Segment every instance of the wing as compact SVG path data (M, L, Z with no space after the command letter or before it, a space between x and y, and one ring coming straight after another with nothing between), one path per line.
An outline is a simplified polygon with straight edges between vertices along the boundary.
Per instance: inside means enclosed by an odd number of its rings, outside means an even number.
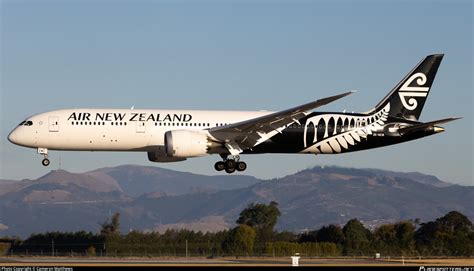
M307 115L309 110L314 109L332 102L353 93L352 91L341 94L321 99L302 105L278 112L273 113L260 117L224 126L211 128L209 132L211 136L220 141L225 143L225 145L232 155L237 155L245 150L250 149L265 141L281 131L289 124L296 122Z

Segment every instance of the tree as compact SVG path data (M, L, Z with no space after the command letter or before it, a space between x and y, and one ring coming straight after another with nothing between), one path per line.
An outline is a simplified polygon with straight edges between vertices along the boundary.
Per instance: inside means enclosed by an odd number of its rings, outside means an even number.
M343 228L344 238L343 252L347 255L364 255L368 253L370 249L370 243L371 235L370 231L365 228L359 220L355 219L350 219Z
M319 242L325 242L334 243L338 245L342 245L344 241L344 235L342 230L339 226L332 224L327 226L323 226L322 228L317 231L316 240Z
M257 233L257 238L259 242L263 244L266 242L271 240L273 234L273 230L278 218L281 214L278 208L278 202L272 201L269 205L261 204L249 204L248 207L241 212L239 217L236 222L237 224L242 225L247 225L255 229Z
M415 234L415 226L411 223L407 221L400 221L402 222L395 223L394 228L395 228L397 245L400 249L400 253L409 255L413 253L415 249L414 232Z
M316 230L312 231L308 231L303 233L299 236L298 242L300 243L317 242L317 235L318 231Z
M280 232L275 232L273 236L274 241L291 242L296 242L297 240L297 236L295 233L288 231L284 231Z
M437 219L436 222L438 224L438 228L444 232L450 233L453 234L459 232L467 233L473 230L473 226L470 220L464 215L456 211L452 211L442 217Z
M449 213L433 222L429 222L421 224L421 227L416 231L415 235L416 247L422 254L441 255L464 256L471 256L474 252L474 231L472 223L467 217L460 213L455 211Z
M231 253L236 256L243 255L251 255L253 252L253 247L256 234L255 230L251 227L246 225L240 225L230 231L229 232L223 243L223 247L226 252Z
M104 235L108 235L113 234L111 235L120 234L120 213L116 212L112 217L110 223L109 220L108 220L102 223L101 224L101 234Z
M379 252L390 255L408 255L413 254L415 248L414 237L415 227L412 222L406 221L402 221L394 224L389 224L383 225L377 228L374 233L374 247L376 247Z

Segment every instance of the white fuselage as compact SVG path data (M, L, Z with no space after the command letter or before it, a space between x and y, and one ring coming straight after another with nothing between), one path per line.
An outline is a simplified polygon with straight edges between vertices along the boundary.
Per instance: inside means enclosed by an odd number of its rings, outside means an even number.
M31 125L20 125L9 134L9 141L22 146L34 148L46 148L50 150L103 151L148 151L150 147L164 144L164 134L171 130L201 130L233 123L262 116L271 113L267 111L216 111L182 110L100 109L65 109L42 113L29 117L26 121L31 121Z
M438 54L427 56L384 97L373 109L366 113L351 113L313 112L311 111L353 93L347 92L320 99L278 112L258 111L151 110L133 109L68 109L51 111L35 115L20 123L8 136L9 141L18 145L37 149L38 153L44 156L42 165L49 166L48 150L99 151L138 151L147 152L148 159L153 162L175 162L211 154L219 154L223 160L215 163L214 168L218 171L224 170L228 173L247 169L246 163L240 160L240 154L279 153L334 154L363 150L396 144L423 137L444 131L444 129L435 125L458 119L450 118L419 124L418 119L443 55Z

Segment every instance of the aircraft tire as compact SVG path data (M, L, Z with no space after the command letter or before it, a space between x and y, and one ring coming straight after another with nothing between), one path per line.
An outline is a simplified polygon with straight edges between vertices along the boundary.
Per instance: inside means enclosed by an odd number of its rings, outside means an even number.
M247 167L247 164L244 162L237 162L236 165L236 169L239 171L245 171Z
M235 172L236 168L234 167L232 168L225 168L226 173L231 174Z
M215 163L214 167L216 171L221 171L225 169L225 163L223 161L219 161Z
M225 164L225 169L231 169L231 168L235 169L236 165L236 164L235 160L231 159L229 159L224 162Z
M42 165L45 166L45 167L50 165L50 160L46 158L42 160Z

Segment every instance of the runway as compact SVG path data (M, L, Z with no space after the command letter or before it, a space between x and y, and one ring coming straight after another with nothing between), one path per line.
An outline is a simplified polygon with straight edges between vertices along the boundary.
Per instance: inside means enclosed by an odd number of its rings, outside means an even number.
M275 258L218 258L214 259L196 258L99 258L43 257L5 257L0 259L0 266L61 266L68 267L91 266L127 266L131 267L136 266L291 266L291 260L289 257ZM300 260L300 266L405 266L474 266L474 259L389 259L351 258L337 258L325 259L321 258L313 259L303 259Z

